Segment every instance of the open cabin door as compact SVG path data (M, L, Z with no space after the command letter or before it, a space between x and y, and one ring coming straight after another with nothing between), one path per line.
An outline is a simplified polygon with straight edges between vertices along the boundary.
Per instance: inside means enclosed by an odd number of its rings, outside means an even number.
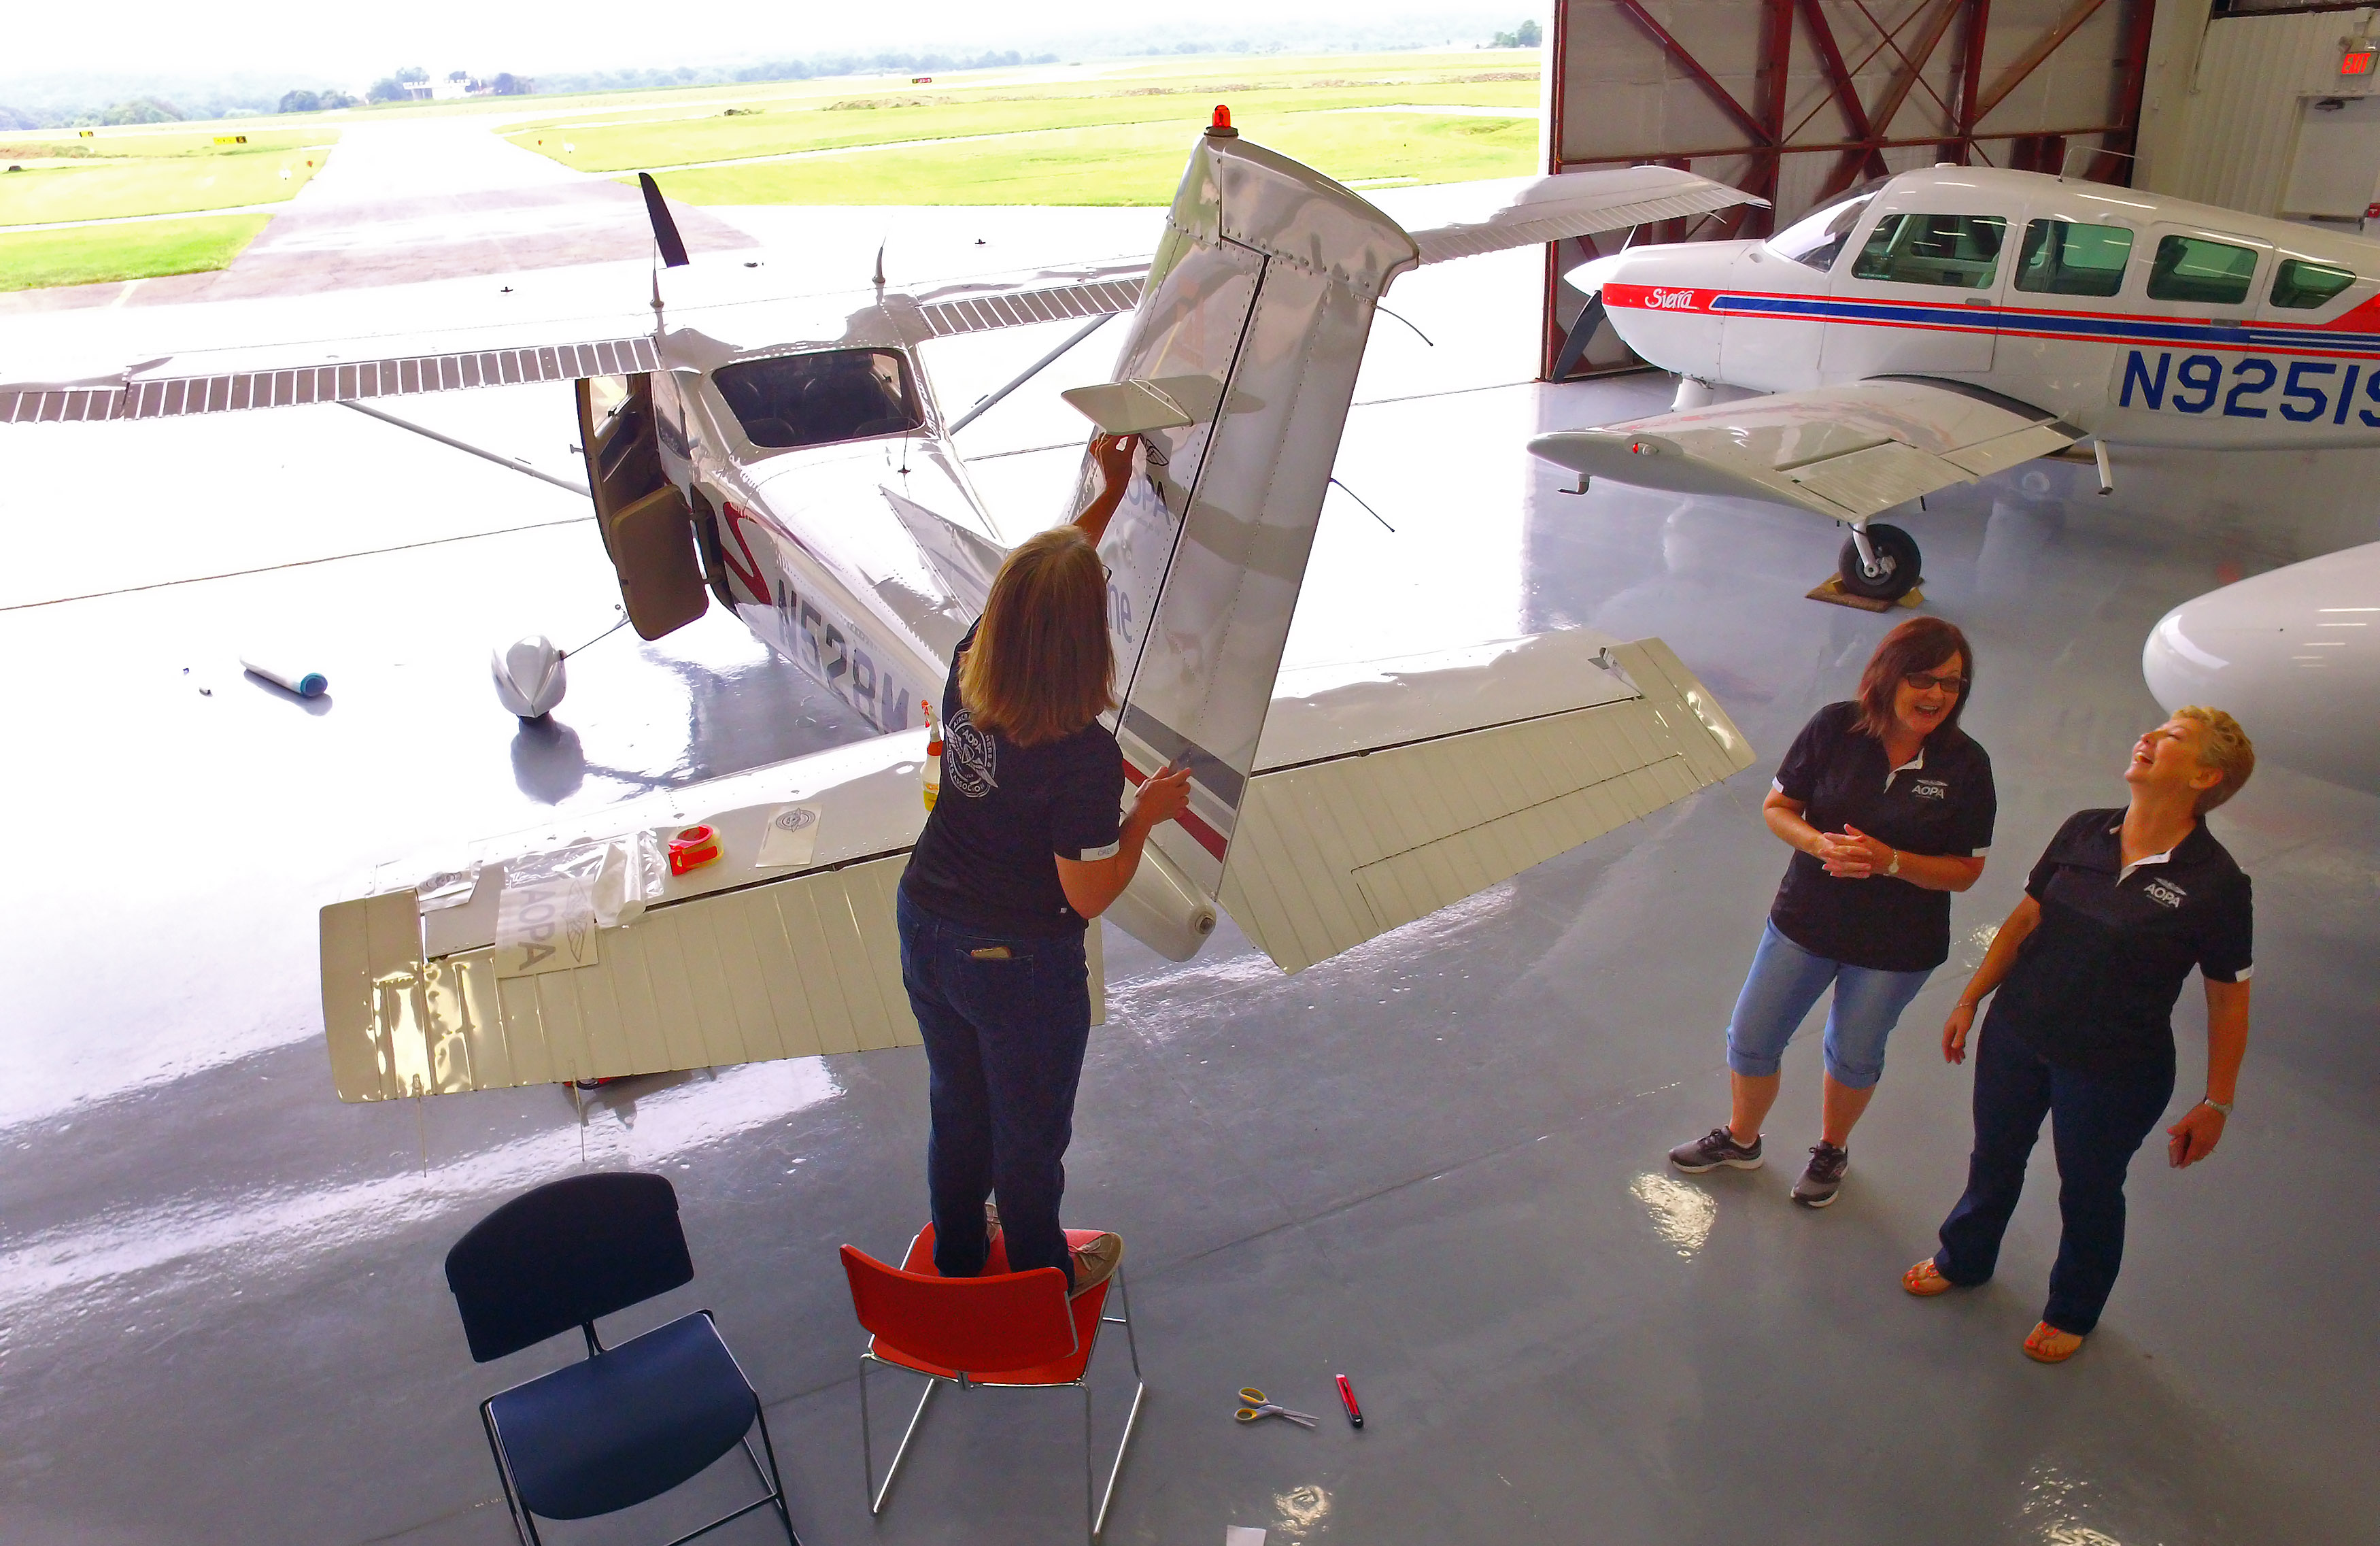
M630 622L641 638L654 640L702 616L709 604L687 503L662 469L650 374L578 379L576 384L581 443L603 543L615 569Z

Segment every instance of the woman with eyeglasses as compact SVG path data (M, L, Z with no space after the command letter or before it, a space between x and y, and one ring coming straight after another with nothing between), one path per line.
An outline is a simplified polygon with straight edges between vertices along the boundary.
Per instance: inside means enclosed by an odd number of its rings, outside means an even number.
M1973 653L1961 629L1937 617L1913 617L1888 634L1865 666L1856 698L1820 709L1784 756L1762 810L1769 830L1794 849L1727 1030L1731 1112L1729 1123L1670 1151L1672 1164L1689 1174L1763 1166L1762 1124L1778 1097L1781 1054L1813 1005L1831 986L1833 997L1825 1030L1822 1131L1791 1199L1819 1209L1835 1200L1849 1168L1848 1142L1881 1077L1887 1041L1902 1011L1949 955L1949 894L1969 889L1982 873L1998 809L1989 758L1957 724L1973 685Z

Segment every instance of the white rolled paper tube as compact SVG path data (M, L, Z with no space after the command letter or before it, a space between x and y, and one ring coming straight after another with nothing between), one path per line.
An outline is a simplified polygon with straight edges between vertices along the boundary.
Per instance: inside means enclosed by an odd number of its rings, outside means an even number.
M322 695L327 689L327 678L319 672L303 671L292 672L279 665L262 663L253 659L242 656L241 663L245 670L302 697L310 698Z

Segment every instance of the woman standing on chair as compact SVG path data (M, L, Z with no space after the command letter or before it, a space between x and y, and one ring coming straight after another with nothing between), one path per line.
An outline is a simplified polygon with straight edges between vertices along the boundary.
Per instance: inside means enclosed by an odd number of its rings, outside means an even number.
M2136 741L2125 775L2131 796L2126 808L2079 811L2060 827L1944 1026L1944 1058L1961 1064L1979 1003L1998 990L1978 1049L1973 1102L1974 1138L1967 1190L1940 1227L1941 1249L1903 1274L1903 1287L1923 1297L1988 1280L2045 1115L2052 1114L2063 1230L2044 1313L2022 1347L2036 1362L2064 1362L2095 1327L2119 1270L2127 1215L2123 1188L2129 1163L2169 1102L2177 1073L2170 1013L2192 968L2204 976L2209 1031L2205 1095L2168 1129L2169 1163L2184 1168L2212 1154L2225 1131L2248 1038L2252 943L2251 882L2205 827L2204 816L2244 786L2254 767L2253 747L2228 712L2188 706Z
M1131 883L1149 832L1187 807L1188 770L1149 777L1120 820L1125 770L1118 743L1098 717L1113 703L1105 575L1095 545L1132 477L1133 441L1102 435L1092 446L1105 486L1075 523L1039 533L1012 552L993 582L983 615L959 646L945 687L940 790L903 880L897 904L904 981L924 1040L930 1073L931 1133L928 1159L937 1272L953 1278L980 1274L991 1246L987 1200L996 1189L1010 1269L1062 1268L1078 1294L1113 1274L1123 1243L1111 1233L1071 1248L1060 1223L1064 1153L1090 1025L1085 930Z
M1794 850L1727 1031L1731 1109L1730 1123L1670 1152L1677 1168L1695 1175L1721 1166L1754 1170L1765 1163L1760 1126L1778 1097L1781 1054L1817 998L1831 986L1834 997L1825 1029L1822 1135L1791 1195L1795 1202L1820 1209L1834 1201L1849 1168L1848 1141L1881 1076L1887 1040L1900 1014L1949 952L1949 893L1967 890L1982 873L1997 812L1990 759L1957 724L1973 682L1973 653L1961 629L1937 617L1915 617L1890 631L1867 663L1856 699L1826 706L1804 726L1781 762L1762 812L1769 829Z

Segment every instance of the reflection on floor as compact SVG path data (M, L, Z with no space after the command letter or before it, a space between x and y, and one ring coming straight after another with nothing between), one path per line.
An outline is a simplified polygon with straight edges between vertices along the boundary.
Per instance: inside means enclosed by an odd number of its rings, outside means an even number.
M2056 1236L2053 1186L2038 1173L1994 1286L1922 1304L1896 1286L1961 1185L1967 1076L1929 1054L1959 974L1937 978L1910 1012L1840 1204L1813 1214L1785 1201L1794 1166L1685 1180L1661 1156L1722 1114L1720 1029L1784 857L1753 814L1774 759L1816 705L1846 695L1886 618L1807 603L1840 534L1789 511L1603 488L1572 496L1518 450L1532 431L1626 417L1667 398L1650 377L1550 390L1521 384L1531 259L1502 298L1416 279L1402 301L1437 347L1385 331L1339 469L1387 523L1351 505L1328 516L1292 654L1578 625L1667 638L1738 716L1764 761L1734 781L1293 980L1226 927L1200 959L1174 967L1110 934L1111 1021L1092 1045L1071 1163L1070 1217L1123 1233L1151 1394L1108 1534L1115 1542L1208 1541L1235 1523L1292 1541L1860 1541L2155 1543L2380 1540L2372 1391L2380 1375L2380 1265L2372 1238L2380 830L2374 801L2269 768L2216 824L2258 883L2256 1038L2224 1151L2189 1174L2138 1163L2128 1265L2102 1331L2075 1364L2046 1370L2022 1358ZM110 567L165 580L370 548L400 551L0 614L0 667L19 729L0 795L23 836L1 919L0 1540L488 1543L510 1539L472 1407L481 1394L573 1355L565 1344L473 1367L439 1272L444 1248L504 1196L588 1165L656 1168L677 1184L699 1275L620 1330L710 1305L769 1403L799 1527L809 1542L1057 1540L1081 1518L1074 1406L941 1399L880 1523L862 1500L854 1328L835 1247L894 1255L923 1218L924 1063L909 1051L364 1109L332 1100L314 1005L313 908L395 854L848 739L859 724L718 615L654 646L620 634L572 663L573 693L551 728L519 732L487 689L487 646L533 627L570 640L610 620L609 571L567 495L330 408L187 424L34 427L0 443L21 517L107 465L113 536L12 522L7 603L94 591ZM1979 686L1966 723L1994 754L2003 807L1992 869L1954 911L1962 969L2065 812L2118 799L2124 749L2155 712L2137 672L2142 638L2164 608L2233 576L2372 536L2347 458L2176 459L2119 469L2111 500L2084 469L2045 464L1934 500L1919 517L1930 606L1975 638ZM986 493L1054 506L1082 432L1020 406ZM232 655L268 631L332 678L321 715L237 676ZM545 388L471 399L481 438L543 447L562 410ZM1815 1048L1796 1045L1770 1139L1787 1162L1815 1138ZM697 1490L628 1519L553 1531L557 1540L662 1539L716 1500ZM1326 1418L1316 1431L1230 1421L1241 1384ZM964 403L1002 374L991 357L955 363L944 401ZM1338 1421L1329 1377L1346 1371L1364 1398L1364 1431ZM2182 1091L2196 1090L2199 1014L2184 997ZM1109 1443L1122 1416L1121 1358L1099 1387Z

